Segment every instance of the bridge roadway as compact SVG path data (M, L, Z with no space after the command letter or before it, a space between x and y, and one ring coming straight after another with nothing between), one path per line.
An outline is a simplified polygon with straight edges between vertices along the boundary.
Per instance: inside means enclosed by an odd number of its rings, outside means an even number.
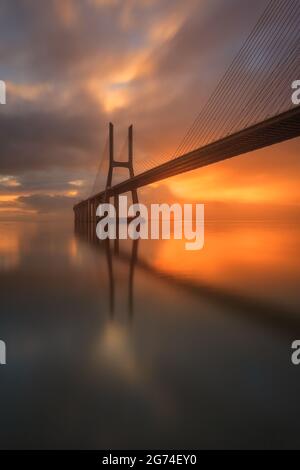
M112 197L167 178L173 176L218 162L256 150L300 136L300 106L295 107L278 115L214 142L199 148L135 176L98 193L85 200L80 202L74 206L75 215L78 216L79 221L87 221L94 218L95 208L105 197Z

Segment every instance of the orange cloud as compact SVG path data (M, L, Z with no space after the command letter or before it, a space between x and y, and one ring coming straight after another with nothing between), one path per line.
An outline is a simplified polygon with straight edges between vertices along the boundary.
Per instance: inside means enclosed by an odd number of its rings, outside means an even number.
M7 84L7 92L11 94L15 98L20 98L24 100L30 101L34 101L39 99L43 95L51 90L51 86L48 84L18 84L8 81Z

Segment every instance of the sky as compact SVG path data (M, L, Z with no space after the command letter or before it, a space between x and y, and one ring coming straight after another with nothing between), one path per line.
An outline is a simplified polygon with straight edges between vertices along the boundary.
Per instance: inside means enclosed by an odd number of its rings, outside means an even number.
M215 87L267 5L266 0L48 0L0 0L0 80L5 80L7 87L7 105L0 105L0 131L1 145L0 168L0 220L35 219L52 216L72 217L72 205L90 194L106 139L108 122L113 121L116 127L117 149L122 145L129 124L134 126L135 157L141 159L154 155L172 154ZM156 197L179 201L191 199L208 203L223 210L230 207L264 207L277 205L283 208L298 208L300 204L299 176L300 168L300 139L291 141L172 178L142 190L141 194L150 200Z

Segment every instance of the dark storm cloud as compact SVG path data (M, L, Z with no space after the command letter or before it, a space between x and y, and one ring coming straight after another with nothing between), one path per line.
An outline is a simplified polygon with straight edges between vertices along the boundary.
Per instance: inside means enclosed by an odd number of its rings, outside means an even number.
M48 109L46 102L43 107L37 107L26 112L24 109L0 114L1 144L0 173L13 173L18 174L30 170L39 170L51 167L59 167L63 169L78 166L82 167L90 165L101 142L100 137L100 131L104 124L104 118L96 109L93 102L87 110L87 97L77 95L78 101L66 109ZM82 110L78 110L78 103L82 103Z

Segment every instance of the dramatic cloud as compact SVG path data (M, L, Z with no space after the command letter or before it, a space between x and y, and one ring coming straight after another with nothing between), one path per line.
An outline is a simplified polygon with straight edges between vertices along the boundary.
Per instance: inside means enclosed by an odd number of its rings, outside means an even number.
M163 154L172 154L265 7L267 0L186 0L50 0L46 3L38 0L2 0L0 8L0 79L7 81L7 105L0 107L1 150L0 163L0 201L9 208L30 213L53 212L70 209L75 199L83 198L91 191L107 136L107 124L111 119L117 126L116 154L119 153L129 124L134 123L135 161L142 163ZM238 197L238 188L248 180L249 191L255 191L255 185L268 187L271 194L282 175L282 169L278 163L282 152L285 156L284 181L295 180L296 153L300 145L298 141L280 147L281 151L271 150L255 154L254 158L225 163L165 183L177 197L187 197L189 184L196 190L201 175L206 181L198 195L205 198L204 187L210 200L228 196L228 187L237 186L237 191L232 193L232 199ZM293 201L300 201L294 184Z

